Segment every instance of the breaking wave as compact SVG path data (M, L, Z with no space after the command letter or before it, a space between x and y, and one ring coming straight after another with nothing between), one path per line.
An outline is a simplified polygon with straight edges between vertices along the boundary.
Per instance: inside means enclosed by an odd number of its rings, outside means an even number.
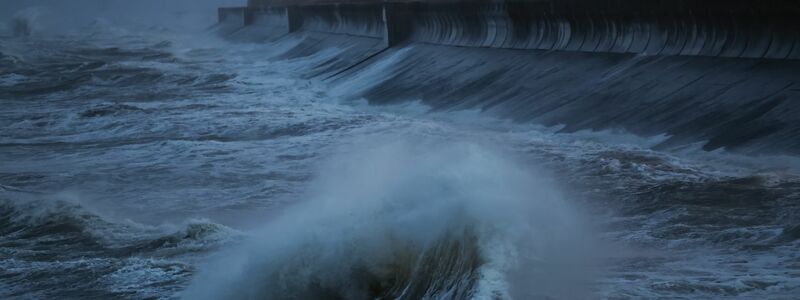
M238 232L225 226L205 220L191 220L179 226L149 226L131 221L113 222L95 212L80 205L66 200L54 199L39 195L32 198L18 192L3 192L7 195L13 193L14 200L0 196L0 232L3 236L0 243L16 248L33 249L46 247L39 249L55 255L64 255L70 251L59 252L51 247L61 247L82 253L99 251L114 256L124 256L161 251L166 249L183 248L178 251L191 251L203 245L211 247L216 243L228 242L236 238Z
M0 297L5 299L20 298L152 298L175 292L176 285L188 280L194 268L182 260L194 253L202 253L239 239L240 233L222 225L203 220L193 220L178 226L149 226L129 221L112 221L76 203L37 194L31 195L6 188L0 195L0 277L3 281Z
M361 145L332 160L317 179L307 202L296 206L255 234L256 238L239 250L224 253L213 263L205 267L184 295L185 299L504 299L579 293L574 281L577 277L586 275L585 255L580 254L584 240L576 216L545 177L521 168L511 159L478 144L437 142L401 139L400 141Z

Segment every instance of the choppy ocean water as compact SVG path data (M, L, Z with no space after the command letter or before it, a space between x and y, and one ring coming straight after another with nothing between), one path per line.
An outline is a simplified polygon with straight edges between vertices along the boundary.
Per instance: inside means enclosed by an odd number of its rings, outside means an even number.
M302 76L303 70L338 53L336 48L293 59L280 59L301 37L265 44L230 43L211 36L107 31L80 35L0 39L0 285L0 297L10 299L164 298L207 299L371 299L702 298L793 298L800 290L800 178L774 158L751 158L689 150L675 154L648 149L660 137L640 138L617 132L556 133L557 129L500 121L471 111L431 112L416 102L392 106L372 106L348 97L348 90L369 82L349 82L339 86Z

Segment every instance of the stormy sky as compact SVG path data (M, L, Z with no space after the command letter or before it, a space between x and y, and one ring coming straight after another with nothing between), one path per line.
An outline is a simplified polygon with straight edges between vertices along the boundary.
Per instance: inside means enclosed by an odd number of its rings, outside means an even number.
M0 0L0 30L4 29L8 30L9 23L16 18L24 18L32 20L41 28L49 30L67 30L79 28L87 24L100 22L104 24L146 26L161 26L175 28L205 27L213 23L216 18L216 8L223 6L243 6L247 0L93 0Z

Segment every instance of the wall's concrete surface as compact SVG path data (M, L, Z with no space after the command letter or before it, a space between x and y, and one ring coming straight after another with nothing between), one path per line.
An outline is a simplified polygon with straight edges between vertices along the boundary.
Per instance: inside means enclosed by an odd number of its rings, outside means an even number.
M383 5L358 5L342 4L333 6L325 5L298 6L294 8L301 14L303 29L314 31L337 33L378 38L383 38L385 34L385 27L383 19Z
M248 6L252 7L320 5L343 4L370 4L393 3L444 4L506 3L529 4L538 3L550 8L553 13L650 13L654 12L661 13L706 13L710 12L756 14L772 13L783 14L797 14L800 10L800 2L792 0L248 0Z
M284 6L284 2L252 0L247 11L275 10L292 7L288 17L280 16L276 22L290 22L292 28L382 38L393 45L405 40L455 46L643 54L785 59L800 59L800 10L795 2L771 0L694 1L684 0L658 1L621 0L473 1L446 2L438 1L412 2L349 1L345 4L316 4ZM250 23L252 13L243 12L245 23ZM229 14L241 14L238 10Z
M661 147L679 147L703 141L705 150L724 148L750 153L800 153L800 12L795 1L707 0L604 0L556 0L546 1L373 2L338 4L283 5L256 1L246 8L220 10L220 20L225 27L256 28L245 24L262 24L261 28L282 28L272 37L291 33L302 42L286 52L285 57L306 57L333 46L344 51L311 68L307 76L335 82L369 81L357 95L378 104L418 98L437 110L475 108L514 120L564 126L564 130L621 128L637 134L671 136Z

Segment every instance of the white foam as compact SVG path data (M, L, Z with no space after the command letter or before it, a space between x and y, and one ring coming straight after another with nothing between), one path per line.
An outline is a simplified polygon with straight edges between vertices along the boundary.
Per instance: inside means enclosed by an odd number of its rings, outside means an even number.
M292 209L279 219L269 223L246 248L222 254L216 262L206 266L184 295L185 299L218 299L247 295L261 298L279 288L291 293L304 288L303 282L327 282L344 285L359 284L350 282L348 272L362 264L379 270L382 264L394 263L392 254L408 247L421 251L450 235L457 235L465 228L473 228L477 235L479 250L485 262L479 269L479 278L474 295L474 299L510 298L509 274L550 275L552 267L569 268L557 262L574 261L567 253L575 253L581 238L577 218L546 177L516 164L513 160L477 144L467 143L442 143L434 141L394 137L370 143L360 143L347 154L333 159L323 168L310 193L308 201ZM526 286L515 287L518 291L539 293L552 287L526 281Z
M346 81L333 86L331 90L331 95L342 96L346 96L357 95L387 80L394 73L389 69L402 62L414 48L413 45L396 50L390 50L389 54L374 63L369 64L366 68L360 71Z

